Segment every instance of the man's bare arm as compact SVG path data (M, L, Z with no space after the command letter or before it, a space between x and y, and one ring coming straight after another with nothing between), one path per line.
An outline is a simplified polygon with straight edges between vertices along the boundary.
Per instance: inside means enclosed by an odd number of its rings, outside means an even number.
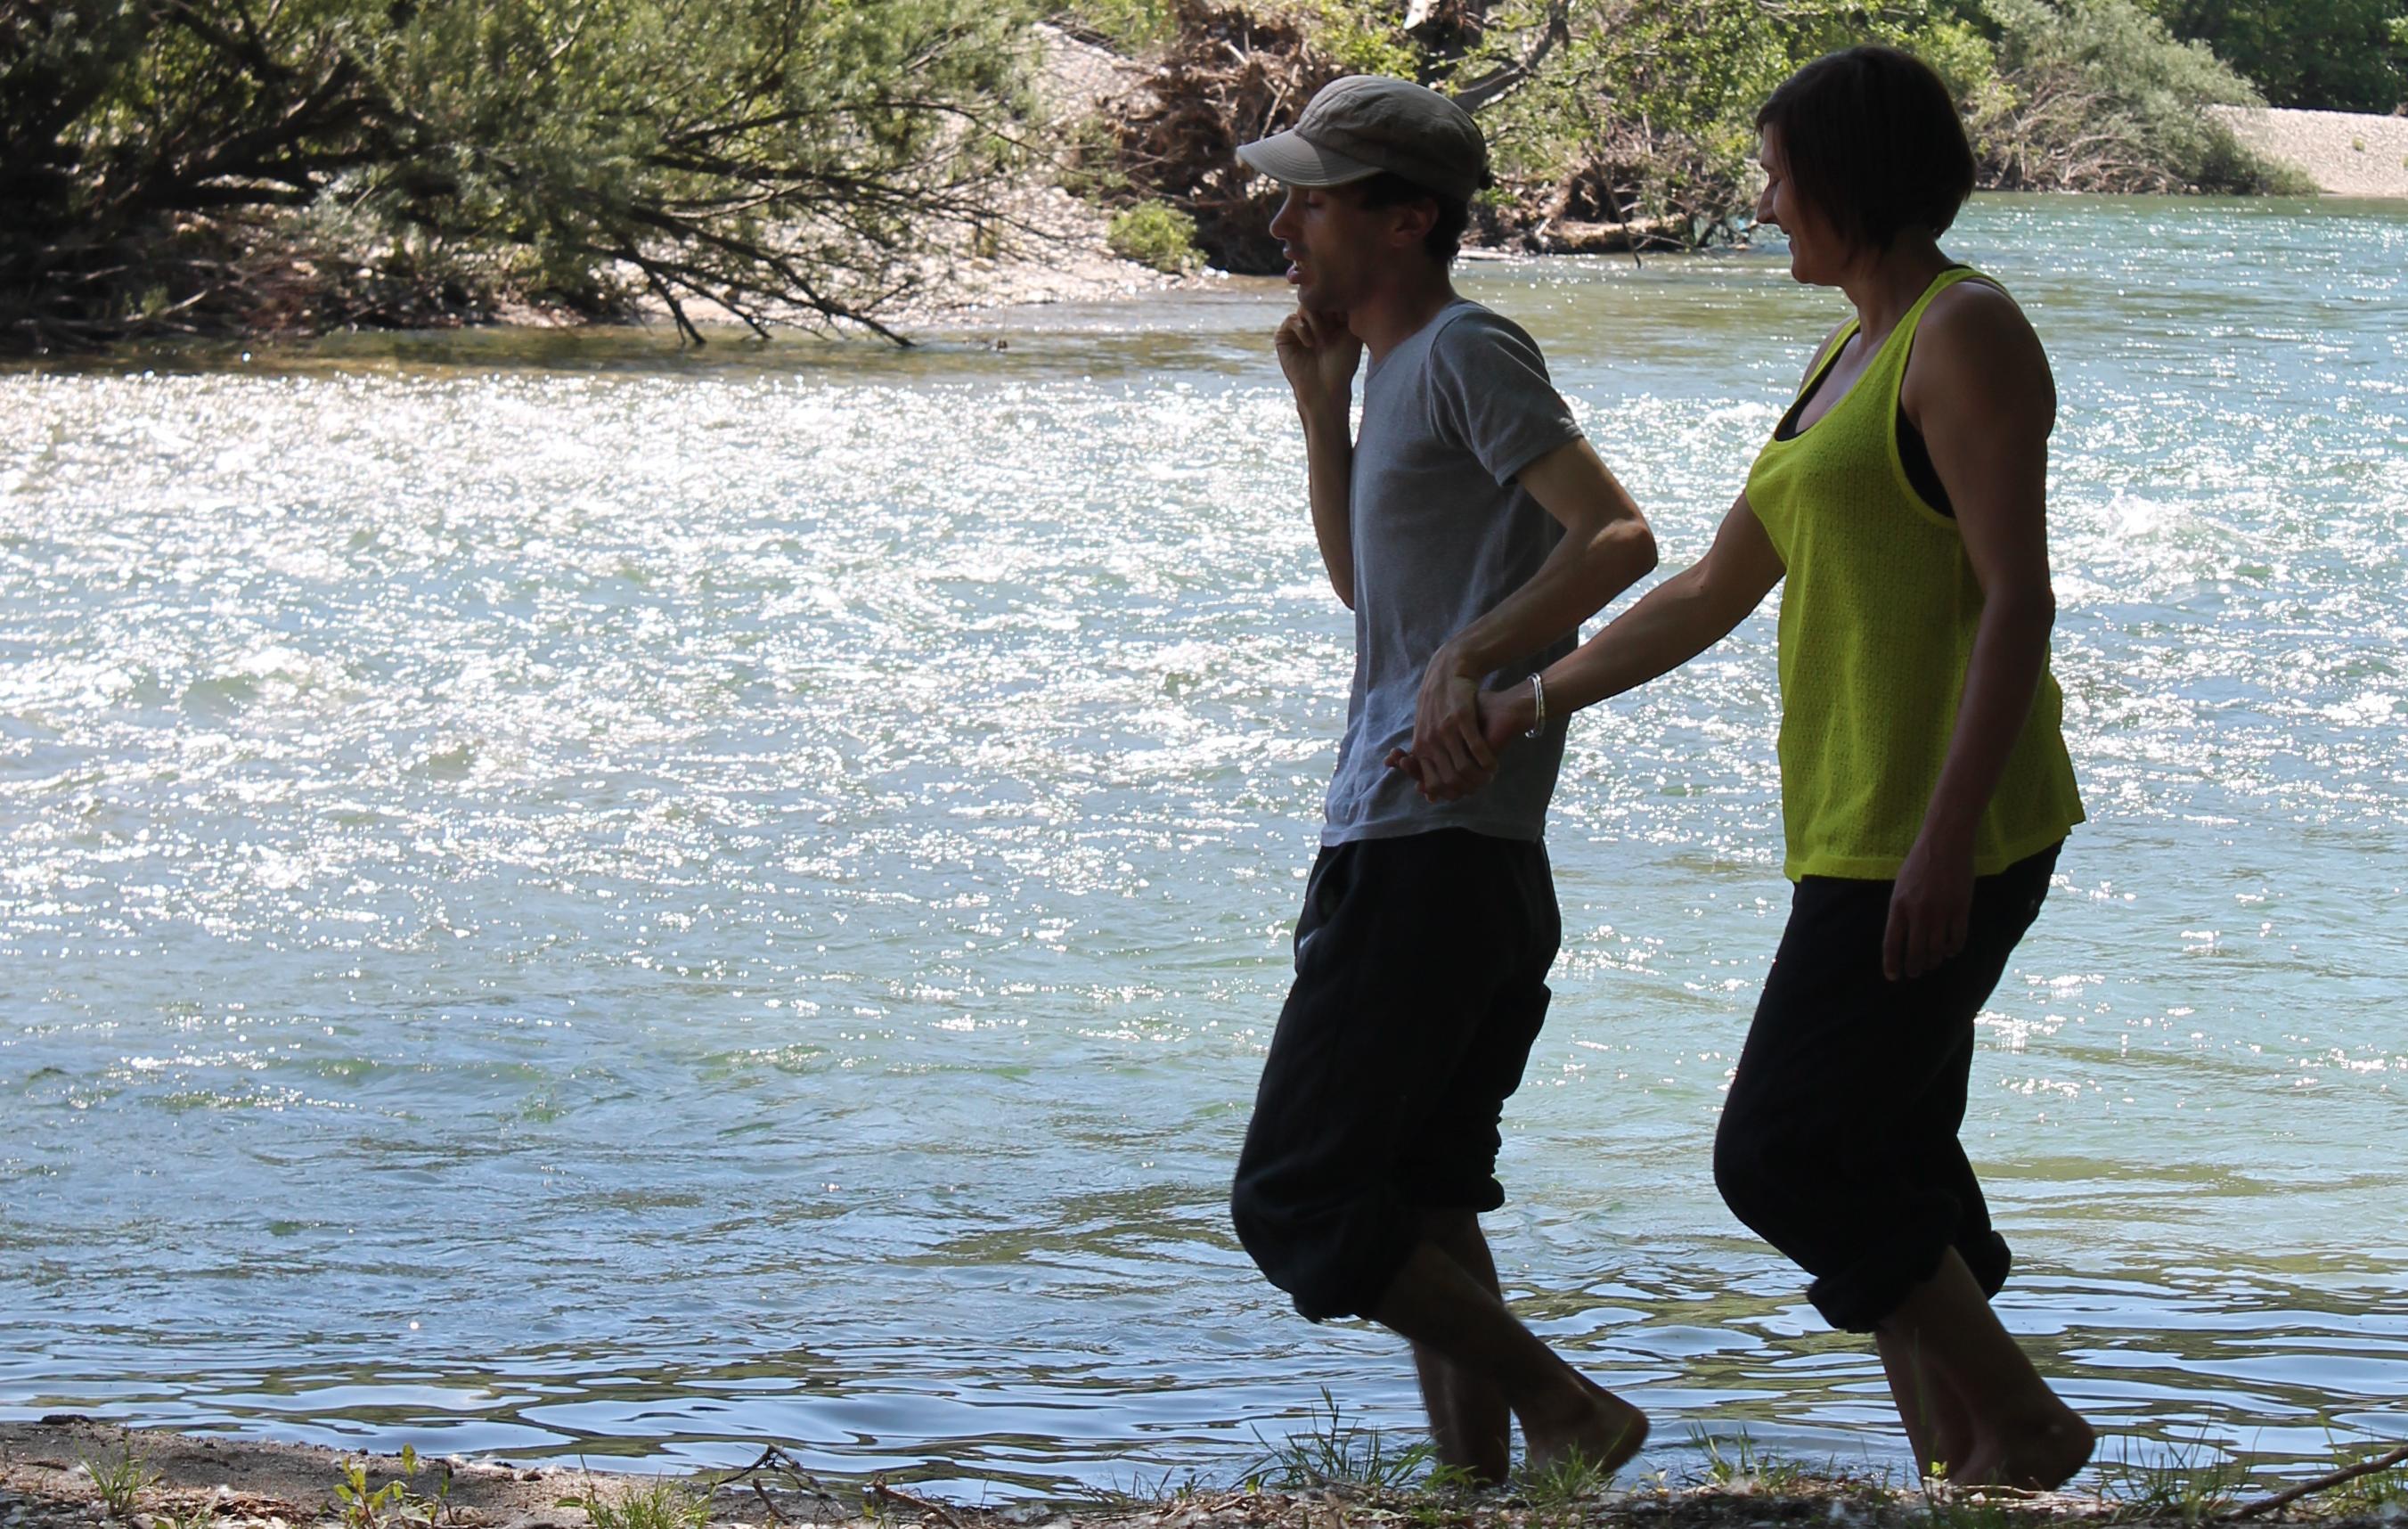
M1475 694L1482 677L1569 634L1655 567L1658 555L1651 529L1640 509L1584 439L1575 439L1543 456L1519 474L1521 483L1566 533L1531 579L1441 646L1425 673L1411 751L1426 793L1448 796L1476 787L1497 765L1496 752L1482 731Z
M1364 348L1339 316L1297 311L1284 319L1276 336L1277 353L1296 397L1305 435L1310 507L1316 542L1336 595L1351 609L1355 601L1351 534L1352 382Z

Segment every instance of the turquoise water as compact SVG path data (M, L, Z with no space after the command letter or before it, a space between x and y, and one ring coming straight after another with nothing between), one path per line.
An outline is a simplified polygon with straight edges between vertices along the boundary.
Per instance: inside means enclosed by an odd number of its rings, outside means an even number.
M686 353L640 335L394 338L0 377L0 1418L53 1410L328 1442L681 1465L747 1460L771 1439L834 1477L883 1471L990 1497L1240 1473L1331 1392L1362 1422L1410 1432L1416 1415L1403 1356L1376 1331L1302 1324L1233 1248L1222 1210L1345 702L1351 630L1312 555L1294 419L1267 345L1284 293L1236 281L1150 303L1006 315L909 355L803 342ZM2065 396L2051 498L2069 733L2091 814L1984 1022L1966 1134L2020 1262L2002 1309L2124 1460L2234 1455L2271 1474L2356 1438L2408 1436L2408 946L2400 930L2408 860L2408 206L1991 198L1950 241L2026 300ZM1699 663L1578 725L1551 836L1568 929L1552 1019L1508 1118L1508 1207L1490 1220L1508 1286L1542 1332L1658 1418L1647 1469L1694 1467L1698 1429L1816 1459L1904 1464L1871 1357L1813 1319L1796 1276L1723 1212L1706 1173L1715 1110L1781 922L1770 606ZM1524 322L1679 568L1699 553L1836 305L1757 255L1471 265L1463 286Z

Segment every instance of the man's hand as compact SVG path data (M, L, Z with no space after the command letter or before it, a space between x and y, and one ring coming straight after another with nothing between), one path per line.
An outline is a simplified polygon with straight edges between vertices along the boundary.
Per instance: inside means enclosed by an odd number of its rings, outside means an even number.
M1974 878L1971 834L1939 829L1928 824L1904 863L1895 883L1884 941L1883 965L1885 977L1892 981L1918 977L1958 954L1967 943Z
M1363 354L1363 342L1347 327L1343 314L1299 310L1287 316L1277 332L1274 341L1282 368L1304 412L1333 411L1342 419L1350 409L1353 380Z

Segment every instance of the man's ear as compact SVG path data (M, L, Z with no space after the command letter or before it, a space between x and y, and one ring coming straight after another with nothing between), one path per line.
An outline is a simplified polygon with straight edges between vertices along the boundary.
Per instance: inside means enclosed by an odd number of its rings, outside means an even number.
M1392 227L1392 244L1399 249L1419 246L1426 238L1437 221L1438 208L1435 201L1423 197L1398 203L1391 209L1397 216Z

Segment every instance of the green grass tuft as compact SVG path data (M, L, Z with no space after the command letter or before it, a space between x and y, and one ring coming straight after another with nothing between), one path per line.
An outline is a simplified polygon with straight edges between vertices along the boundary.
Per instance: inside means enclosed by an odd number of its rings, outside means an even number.
M1246 1473L1247 1484L1290 1490L1340 1486L1386 1489L1403 1486L1433 1462L1433 1451L1426 1442L1389 1449L1377 1430L1344 1423L1340 1408L1326 1388L1322 1392L1323 1410L1308 1410L1309 1429L1275 1443L1255 1435L1268 1452Z
M709 1499L678 1481L666 1479L649 1483L612 1500L592 1490L575 1503L585 1509L595 1529L704 1529L711 1518Z
M2117 1459L2100 1459L2097 1465L2108 1496L2115 1505L2118 1519L2176 1520L2186 1524L2197 1524L2233 1505L2246 1480L2246 1470L2237 1462L2224 1457L2202 1435L2186 1445L2169 1445L2163 1456L2148 1459L2135 1458L2128 1438Z
M136 1453L130 1441L123 1441L118 1458L111 1460L95 1456L83 1457L79 1463L101 1497L106 1513L122 1519L132 1516L141 1493L161 1479L161 1474Z
M1690 1429L1691 1441L1705 1456L1700 1477L1701 1483L1722 1488L1780 1495L1794 1494L1813 1477L1802 1464L1757 1450L1744 1428L1723 1439L1697 1427Z
M1527 1465L1513 1479L1516 1495L1534 1509L1548 1510L1572 1507L1598 1495L1612 1484L1613 1473L1576 1453L1554 1462L1542 1469L1533 1470Z

